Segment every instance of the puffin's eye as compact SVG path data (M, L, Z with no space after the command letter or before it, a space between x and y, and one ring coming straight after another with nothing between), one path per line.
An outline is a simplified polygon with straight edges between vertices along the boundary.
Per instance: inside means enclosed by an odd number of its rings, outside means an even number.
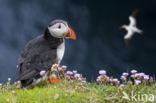
M51 27L53 25L50 24L47 26Z
M61 26L60 23L58 27L60 30Z

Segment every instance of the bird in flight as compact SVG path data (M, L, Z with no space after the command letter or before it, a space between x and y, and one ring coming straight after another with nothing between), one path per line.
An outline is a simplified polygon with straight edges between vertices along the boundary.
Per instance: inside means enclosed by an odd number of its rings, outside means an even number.
M136 25L136 18L138 11L138 9L137 9L129 16L130 24L129 25L125 25L125 24L120 27L124 29L128 32L127 33L124 37L124 40L127 47L130 47L130 41L133 36L135 33L139 34L143 34L143 31L137 28Z
M27 43L20 55L19 60L18 68L19 76L17 79L17 80L21 81L22 85L22 87L28 86L32 84L34 84L39 81L41 77L40 72L42 70L46 71L46 72L50 71L51 66L54 64L60 64L61 61L64 55L65 47L65 39L63 38L70 39L76 39L76 37L75 33L68 25L66 21L62 20L55 20L51 22L50 22L48 26L46 28L44 34L39 36L32 40Z

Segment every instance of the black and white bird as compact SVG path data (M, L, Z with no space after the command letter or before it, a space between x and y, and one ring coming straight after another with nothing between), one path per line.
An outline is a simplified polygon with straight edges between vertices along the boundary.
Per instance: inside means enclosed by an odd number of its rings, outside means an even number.
M71 39L76 39L76 37L75 33L68 25L66 21L62 20L55 20L51 22L50 22L47 28L46 29L44 34L39 36L27 43L19 58L19 62L18 66L19 76L17 80L21 81L23 87L30 85L37 81L40 77L41 79L40 72L42 70L49 71L52 65L55 64L60 64L61 61L64 55L65 47L65 42L64 38Z
M130 24L128 25L122 25L121 28L123 28L127 30L127 33L124 37L125 43L127 47L130 47L130 40L135 33L142 34L143 32L143 31L137 28L136 25L136 16L138 12L138 9L136 10L129 16Z

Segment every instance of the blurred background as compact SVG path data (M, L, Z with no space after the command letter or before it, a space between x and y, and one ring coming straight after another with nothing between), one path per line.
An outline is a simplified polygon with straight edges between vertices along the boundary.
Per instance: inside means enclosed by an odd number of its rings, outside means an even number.
M45 29L47 25L51 20L58 19L62 19L68 21L68 23L75 31L77 35L77 40L66 40L66 49L64 57L61 64L67 65L69 70L73 70L74 69L83 74L89 80L95 80L98 74L98 71L102 69L106 70L108 75L112 75L118 77L123 72L128 72L133 69L152 75L156 75L156 32L155 34L156 26L156 0L90 0L36 0L1 0L0 3L0 82L6 82L8 77L11 77L14 81L18 74L16 70L16 66L18 63L18 58L22 49L23 49L26 43L37 36L43 34ZM144 31L144 35L135 35L131 42L132 45L131 48L126 48L123 39L123 37L127 32L119 27L123 24L129 24L128 16L137 8L139 9L139 13L137 17L137 26Z

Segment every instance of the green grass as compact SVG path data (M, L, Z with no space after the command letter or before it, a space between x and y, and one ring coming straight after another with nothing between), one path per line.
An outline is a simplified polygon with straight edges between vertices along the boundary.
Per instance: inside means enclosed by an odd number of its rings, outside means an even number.
M10 86L10 89L2 88L4 89L0 90L0 103L137 103L137 101L127 100L122 98L123 96L123 92L127 93L130 97L132 95L131 93L132 91L138 96L142 94L147 94L147 95L151 94L154 95L155 102L152 102L155 103L156 101L156 84L150 85L149 86L145 85L127 85L124 87L115 86L105 85L99 85L96 83L92 83L68 82L64 82L60 83L51 84L36 86L35 88L31 89L24 88L22 89L17 89L13 86ZM57 94L60 96L57 98L55 98L56 93ZM13 94L12 91L13 89L16 93L17 94ZM147 101L147 103L151 103L150 101ZM140 102L142 103L146 102L144 101L145 102Z

